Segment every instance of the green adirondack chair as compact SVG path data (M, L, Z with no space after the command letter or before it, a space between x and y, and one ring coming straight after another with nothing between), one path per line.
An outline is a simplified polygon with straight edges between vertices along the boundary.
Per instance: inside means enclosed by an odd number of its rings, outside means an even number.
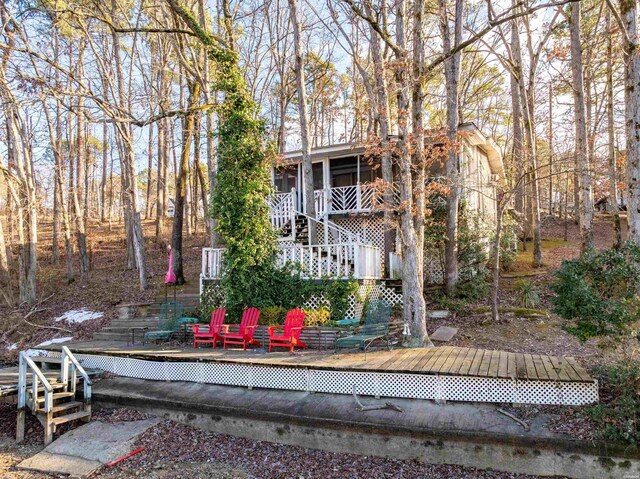
M370 345L375 341L379 339L383 339L387 341L387 346L390 350L390 343L388 334L391 309L391 304L383 300L374 300L369 303L366 313L363 326L354 334L336 340L335 345L335 349L342 348L353 348L358 347L366 352Z
M161 307L159 329L155 331L149 331L144 334L143 342L154 340L170 340L173 333L180 331L184 323L181 319L189 319L189 323L192 318L183 318L184 307L181 303L173 301L162 303Z

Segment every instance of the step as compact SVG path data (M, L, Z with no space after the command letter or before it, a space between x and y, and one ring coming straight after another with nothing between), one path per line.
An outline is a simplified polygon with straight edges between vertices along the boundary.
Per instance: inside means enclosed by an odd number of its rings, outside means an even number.
M91 413L88 411L80 411L67 415L59 416L53 418L51 422L57 426L69 422L76 420L85 418L90 417Z
M59 413L73 409L75 409L83 406L83 403L78 401L72 401L64 403L63 403L53 406L52 411L53 415Z
M54 393L53 396L53 401L76 396L74 392L62 392L60 393ZM40 403L44 404L44 395L37 398L37 402L40 404Z

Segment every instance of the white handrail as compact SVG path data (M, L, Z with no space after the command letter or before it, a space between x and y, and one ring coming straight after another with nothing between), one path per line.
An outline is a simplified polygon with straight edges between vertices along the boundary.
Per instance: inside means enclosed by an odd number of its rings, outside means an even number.
M71 383L72 392L76 393L76 372L82 376L83 380L83 393L85 405L89 405L91 398L91 390L92 382L85 370L67 346L62 346L62 353L61 376L61 380L65 385L65 390L68 390L69 383ZM71 366L71 378L68 377L69 370L69 366Z
M38 391L40 382L44 388L44 403L43 408L46 413L50 412L53 406L53 388L45 376L32 359L24 352L20 352L19 359L18 394L18 410L24 410L27 404L27 379L28 369L32 370L32 401L31 408L35 413L38 409Z

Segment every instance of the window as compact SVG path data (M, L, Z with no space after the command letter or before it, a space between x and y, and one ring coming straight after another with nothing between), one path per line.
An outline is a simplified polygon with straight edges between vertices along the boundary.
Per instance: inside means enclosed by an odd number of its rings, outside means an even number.
M277 192L282 193L289 193L294 188L298 188L298 165L290 165L276 169L274 177L274 186Z
M340 187L356 185L358 180L358 168L357 157L349 157L347 158L331 159L330 163L331 187Z
M323 165L322 161L317 163L313 163L313 178L314 190L320 190L324 188Z
M351 157L330 160L331 187L340 187L357 185L359 183L369 183L374 181L383 175L378 162L366 159L363 156Z

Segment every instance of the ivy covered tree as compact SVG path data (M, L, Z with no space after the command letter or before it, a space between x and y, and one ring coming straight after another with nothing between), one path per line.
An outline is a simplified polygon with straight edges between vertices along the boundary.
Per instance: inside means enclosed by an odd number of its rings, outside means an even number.
M269 153L264 122L258 115L258 106L251 97L238 62L238 54L235 50L229 17L225 21L228 39L224 40L203 30L191 13L175 0L167 0L170 7L189 27L207 48L209 57L212 61L212 91L224 93L224 100L217 109L219 119L218 140L218 169L215 189L212 194L211 213L217 222L217 229L226 248L223 260L223 271L221 285L224 292L227 309L233 314L238 314L245 306L253 305L255 292L264 289L264 284L271 277L275 267L276 239L270 220L267 200L272 190L269 175Z

